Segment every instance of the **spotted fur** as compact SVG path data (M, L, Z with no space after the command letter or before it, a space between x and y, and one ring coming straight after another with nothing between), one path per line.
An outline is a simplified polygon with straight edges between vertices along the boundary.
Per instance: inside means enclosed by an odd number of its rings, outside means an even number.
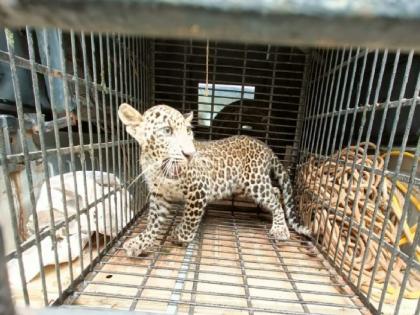
M259 140L246 136L236 136L214 141L194 141L191 127L192 113L183 116L180 112L166 105L158 105L149 109L142 115L128 104L121 104L119 111L119 117L126 126L126 130L138 141L142 149L140 161L150 193L147 227L141 234L129 240L123 245L129 255L136 256L151 249L174 203L184 202L184 211L180 222L173 230L172 237L175 242L189 242L194 239L206 206L209 202L231 196L233 194L244 194L252 199L255 203L272 212L273 221L270 233L277 240L288 240L290 235L280 198L282 194L289 225L299 233L309 235L309 230L301 226L294 210L292 187L288 174L277 157L269 147ZM270 174L277 179L281 189L272 186Z

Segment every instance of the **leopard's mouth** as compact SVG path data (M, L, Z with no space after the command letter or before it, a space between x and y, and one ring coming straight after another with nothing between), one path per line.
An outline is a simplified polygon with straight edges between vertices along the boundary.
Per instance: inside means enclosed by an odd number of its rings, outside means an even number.
M166 158L163 162L161 166L161 169L163 173L164 177L171 179L178 179L180 176L182 172L182 162L174 159Z

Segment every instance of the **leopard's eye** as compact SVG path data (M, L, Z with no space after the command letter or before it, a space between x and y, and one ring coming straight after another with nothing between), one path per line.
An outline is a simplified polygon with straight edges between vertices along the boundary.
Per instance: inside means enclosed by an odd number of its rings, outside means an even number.
M187 126L186 130L187 128L187 133L189 136L192 132L192 128L189 126Z
M172 133L172 128L170 127L164 127L161 129L163 134L166 135L171 135Z

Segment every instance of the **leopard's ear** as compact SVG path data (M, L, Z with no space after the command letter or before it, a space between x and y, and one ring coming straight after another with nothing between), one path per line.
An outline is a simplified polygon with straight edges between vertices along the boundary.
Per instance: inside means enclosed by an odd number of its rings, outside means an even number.
M118 112L119 117L123 124L127 126L138 126L142 122L143 118L141 114L134 108L130 105L126 103L124 103L120 105Z
M194 116L194 114L192 110L191 112L184 114L183 115L187 123L191 123L192 120Z

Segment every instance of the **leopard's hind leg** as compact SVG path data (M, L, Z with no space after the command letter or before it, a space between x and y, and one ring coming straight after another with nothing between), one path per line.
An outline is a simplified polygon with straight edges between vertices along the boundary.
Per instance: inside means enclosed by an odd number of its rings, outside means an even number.
M289 229L286 223L284 212L279 198L280 192L278 188L272 186L271 181L269 176L263 176L261 179L256 181L247 186L247 188L245 191L247 195L253 199L255 203L259 205L273 214L273 219L272 226L270 230L270 234L278 241L284 240L288 240L290 237Z

